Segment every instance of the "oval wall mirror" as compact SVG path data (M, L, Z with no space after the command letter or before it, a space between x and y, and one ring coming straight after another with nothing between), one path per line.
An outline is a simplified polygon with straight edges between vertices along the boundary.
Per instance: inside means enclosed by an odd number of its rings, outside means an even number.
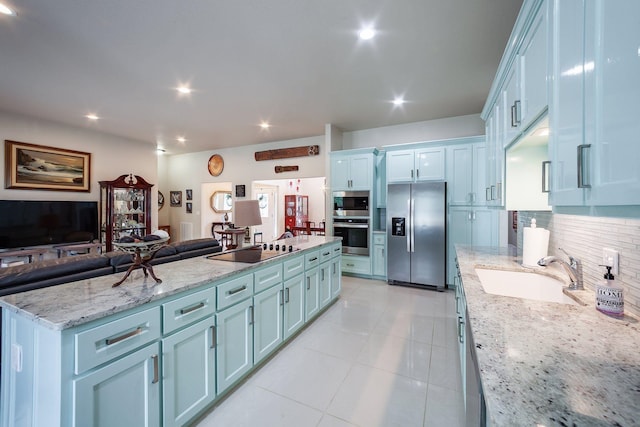
M232 195L231 191L215 191L211 197L210 201L211 207L215 213L222 213L231 212L232 208Z

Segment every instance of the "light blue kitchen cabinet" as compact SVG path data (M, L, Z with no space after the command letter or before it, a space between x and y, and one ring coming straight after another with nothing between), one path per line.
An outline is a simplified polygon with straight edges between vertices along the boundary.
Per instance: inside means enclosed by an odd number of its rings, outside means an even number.
M217 366L216 374L217 380L217 386L216 390L219 395L245 375L253 367L253 333L254 311L251 297L216 314L217 336L216 354Z
M379 208L386 208L386 186L387 182L386 173L386 152L380 151L376 157L375 189L376 191L376 206Z
M520 128L524 131L544 112L548 105L549 80L550 72L549 37L549 21L548 17L549 1L545 0L541 4L525 37L519 52L520 86L521 105Z
M484 199L487 206L504 206L504 190L505 150L503 145L505 128L504 127L504 118L502 114L503 109L501 103L497 103L493 108L486 120L486 136L487 140L486 153L486 161ZM481 194L478 199L482 199Z
M284 324L284 307L283 285L280 283L268 289L256 294L253 298L254 330L254 335L253 339L254 343L254 363L256 364L273 352L283 342Z
M386 155L387 159L386 163L387 183L414 182L437 180L445 180L445 147L442 146L413 149L392 151L388 151Z
M640 158L640 146L636 141L640 128L640 107L637 101L640 94L640 64L638 60L638 43L640 28L637 17L640 12L640 3L595 0L583 1L574 0L554 2L554 46L557 61L553 69L554 83L554 101L550 123L553 130L550 141L551 153L551 204L555 206L579 206L640 205L640 170L637 166Z
M161 380L160 361L161 355L159 342L155 342L111 363L78 378L73 380L72 391L75 400L73 426L77 427L86 426L104 427L121 426L137 426L152 427L160 425L160 394Z
M447 147L447 192L450 205L485 205L486 173L486 154L485 137L478 137L476 138L468 138L469 141L478 141L459 144L453 144Z
M329 260L320 264L319 269L318 287L319 301L319 308L321 309L328 305L332 298L331 289L331 265Z
M554 44L553 87L553 103L550 109L550 128L554 130L550 136L551 183L550 204L556 206L568 205L581 206L585 201L584 190L578 186L578 170L584 170L585 164L583 156L586 150L578 150L579 145L584 147L584 48L585 12L583 0L554 1L553 26Z
M374 232L373 237L373 249L372 272L374 277L381 279L386 279L387 266L386 249L386 232Z
M520 96L519 73L519 63L517 59L507 72L502 97L502 123L504 123L504 138L503 142L504 146L508 145L519 135L521 128L522 101Z
M163 426L182 426L213 402L216 396L216 362L215 358L216 332L215 318L211 316L162 340L163 355L162 364L163 398Z
M463 207L453 206L449 208L448 219L448 262L447 283L454 284L455 260L455 244L462 244L480 246L497 246L499 235L499 212L494 209L478 207Z
M332 258L330 262L331 266L331 287L332 299L336 298L340 295L341 289L341 279L342 275L341 268L341 259L338 255L337 257Z
M320 308L319 301L319 267L315 267L305 272L305 321L308 321L317 314Z
M371 258L367 256L354 255L344 254L341 259L342 264L341 267L342 271L345 273L363 276L371 276Z
M331 187L333 191L358 191L362 190L367 191L371 191L373 187L374 157L377 150L348 150L344 152L331 152Z
M285 281L284 286L284 339L287 339L297 332L305 323L305 277L303 273Z

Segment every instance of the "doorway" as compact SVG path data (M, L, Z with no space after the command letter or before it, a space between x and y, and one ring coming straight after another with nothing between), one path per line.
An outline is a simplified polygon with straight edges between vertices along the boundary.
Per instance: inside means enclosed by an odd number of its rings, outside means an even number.
M278 236L278 202L278 188L277 186L260 183L254 183L252 191L253 195L252 199L258 200L260 209L260 213L262 220L262 225L255 226L253 232L256 233L262 233L262 242L269 242L275 240ZM258 237L258 243L260 240Z

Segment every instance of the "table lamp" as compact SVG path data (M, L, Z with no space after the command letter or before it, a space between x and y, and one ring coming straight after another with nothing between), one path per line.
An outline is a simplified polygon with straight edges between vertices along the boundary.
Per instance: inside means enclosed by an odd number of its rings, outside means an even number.
M248 232L250 226L262 225L259 204L259 200L246 200L244 201L236 201L233 209L234 223L235 227L240 228L245 227L245 242L249 235Z

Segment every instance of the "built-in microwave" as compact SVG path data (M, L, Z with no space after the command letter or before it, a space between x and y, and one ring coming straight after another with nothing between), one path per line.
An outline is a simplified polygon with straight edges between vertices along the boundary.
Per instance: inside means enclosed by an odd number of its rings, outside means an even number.
M351 217L355 216L360 217L369 217L369 191L341 191L333 193L333 211L335 217Z

